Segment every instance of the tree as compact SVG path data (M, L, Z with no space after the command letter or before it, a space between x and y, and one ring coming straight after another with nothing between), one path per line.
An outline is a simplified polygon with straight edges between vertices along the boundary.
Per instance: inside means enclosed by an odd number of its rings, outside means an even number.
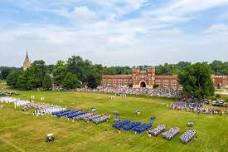
M88 87L93 89L96 88L97 88L97 87L101 82L102 77L101 75L103 74L101 74L103 70L102 65L94 65L91 69L91 70L87 77L87 85Z
M180 61L181 62L177 63L177 67L180 67L178 68L183 69L192 64L190 62Z
M223 62L217 60L213 61L210 65L210 66L214 74L220 75L224 73L223 70Z
M24 72L22 72L19 76L17 80L16 87L23 90L30 90L31 89L29 85L28 84L28 73Z
M44 61L40 60L41 61L34 61L30 68L25 71L20 72L18 75L14 74L10 75L8 79L9 83L9 85L14 86L12 87L17 88L25 90L29 90L33 89L42 88L44 85L46 90L50 85L49 79L46 75L47 73L47 68ZM16 75L17 77L17 82L16 79L12 77ZM16 85L15 86L15 81L16 81ZM44 84L45 82L45 86Z
M228 62L224 62L223 65L223 71L224 73L222 74L227 75L228 75Z
M7 77L10 73L10 70L12 70L8 67L2 67L0 71L1 71L1 76L3 80L7 78Z
M78 79L76 75L69 72L68 72L65 77L63 83L64 88L67 89L73 89L81 87L80 81Z
M47 72L47 68L44 61L40 60L36 61L34 61L30 68L27 70L25 72L27 76L28 86L28 88L34 89L39 88L41 88L43 83L44 78Z
M88 62L86 63L81 57L77 56L72 56L72 57L68 59L67 64L67 68L68 72L69 72L76 75L79 80L84 84L86 81L87 76L87 72L89 72L88 64L91 64Z
M46 74L43 80L42 84L42 88L46 90L50 90L52 87L52 79L50 75Z
M7 76L7 85L8 85L13 88L17 88L17 82L19 75L20 77L21 71L15 71L17 70L13 71Z
M100 81L103 69L101 65L93 65L93 64L91 61L87 60L83 60L81 57L77 56L72 56L72 57L68 59L67 64L67 71L71 73L76 75L79 81L81 81L82 86L88 86L88 85L93 87L98 85L99 83L100 85ZM95 82L90 82L93 81ZM95 76L95 80L94 78ZM92 75L94 76L91 76Z
M58 61L56 65L54 66L53 75L54 79L54 83L58 86L62 86L63 84L64 79L67 72L67 67L64 61Z
M88 87L94 89L95 87L96 89L98 85L98 81L96 80L98 80L95 75L92 75L92 74L88 76L87 81L87 85Z
M186 62L182 61L176 64L170 64L166 63L163 65L156 66L156 74L159 75L173 75L171 74L177 75L181 72L182 72L184 68L191 64L190 62Z
M173 72L175 68L174 65L166 63L164 65L160 65L156 67L156 74L161 75L165 75L163 74L168 75L175 74Z
M113 66L111 67L104 67L103 70L103 74L113 75L120 74L131 74L132 73L132 69L130 67L126 66L122 67L118 66Z
M200 100L206 97L211 96L214 94L214 90L213 83L211 79L211 73L209 65L206 63L197 63L188 66L178 75L179 81L179 82L183 87L183 91L184 95L188 96L192 96Z

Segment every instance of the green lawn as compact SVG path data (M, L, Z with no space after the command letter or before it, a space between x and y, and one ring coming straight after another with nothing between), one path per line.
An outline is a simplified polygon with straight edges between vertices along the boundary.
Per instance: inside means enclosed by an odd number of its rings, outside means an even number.
M146 133L141 135L136 135L131 132L119 132L111 127L113 119L106 123L98 125L81 121L73 122L61 119L54 118L50 116L38 117L32 116L31 111L24 112L19 109L15 109L12 105L3 104L3 108L0 108L0 152L10 151L14 152L19 151L44 152L48 151L59 152L75 152L92 151L105 152L114 151L119 152L134 151L163 152L167 151L174 152L180 151L191 152L199 152L203 151L208 152L212 151L217 152L228 151L228 116L223 116L197 115L192 113L169 110L166 106L175 100L161 98L149 97L126 97L128 98L117 97L112 100L109 99L110 95L106 94L67 92L44 92L28 91L26 92L20 91L18 97L22 99L29 99L33 94L36 98L36 102L40 102L40 97L45 97L45 102L52 103L74 109L83 109L88 110L92 107L96 107L98 112L112 115L113 111L119 111L121 118L127 118L133 120L139 120L143 122L148 122L151 115L156 116L155 127L160 123L166 124L168 128L177 126L181 128L181 134L185 131L187 122L192 121L194 122L198 137L188 144L186 145L181 144L179 140L179 135L170 141L164 140L161 136L149 138ZM44 140L45 135L51 132L56 135L56 141L53 143L45 143ZM138 116L134 115L136 110L141 110L142 114Z
M0 81L0 91L2 91L6 90L7 86L6 87L6 82L1 80Z

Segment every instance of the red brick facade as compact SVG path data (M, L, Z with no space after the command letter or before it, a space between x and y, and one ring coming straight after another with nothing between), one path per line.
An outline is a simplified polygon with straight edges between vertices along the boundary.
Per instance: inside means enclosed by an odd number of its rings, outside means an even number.
M155 84L161 88L169 89L180 90L183 88L181 86L178 82L178 77L175 75L162 75L160 76L155 76Z
M178 83L178 79L176 75L155 75L155 68L153 67L149 67L151 68L148 68L144 71L142 71L138 68L133 68L132 70L132 74L130 75L103 75L102 80L102 86L127 86L135 88L145 87L148 88L152 88L155 86L157 86L161 88L172 89L178 90L182 89L181 85ZM224 88L228 86L228 76L217 76L213 75L212 78L213 83L215 87L217 87Z
M212 75L212 79L213 83L216 88L228 88L228 76L222 75Z

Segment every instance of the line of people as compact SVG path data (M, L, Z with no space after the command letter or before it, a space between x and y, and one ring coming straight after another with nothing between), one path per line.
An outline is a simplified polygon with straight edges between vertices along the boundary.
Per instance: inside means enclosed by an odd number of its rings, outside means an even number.
M172 98L180 97L181 93L180 91L172 89L168 89L156 88L153 89L149 88L133 88L121 86L115 87L111 87L101 86L96 89L91 90L91 89L86 88L78 89L78 91L96 92L109 93L111 93L119 95L124 95L122 94L129 95L139 95L152 96L156 96Z
M228 114L228 110L222 110L210 108L205 107L202 103L194 102L187 102L180 100L179 100L175 102L170 105L170 109L179 110L183 110L191 112L198 113L198 114L201 113L208 114L223 115Z
M64 110L66 111L62 111L53 113L51 114L59 118L67 118L69 120L81 120L95 122L93 123L98 124L106 121L110 119L110 116L106 115L96 114L97 113L88 112L81 110Z
M0 91L0 96L9 96L17 94L17 92L15 91Z
M110 120L110 116L106 115L97 114L93 112L88 112L81 110L69 110L65 108L59 107L61 106L52 105L44 103L39 103L31 102L27 100L21 100L16 98L8 97L0 97L0 103L13 103L15 107L15 108L20 107L24 110L35 109L35 110L33 113L34 116L41 116L46 115L48 114L53 115L59 118L65 118L75 120L80 120L91 121L97 124L100 123L107 121L109 118Z

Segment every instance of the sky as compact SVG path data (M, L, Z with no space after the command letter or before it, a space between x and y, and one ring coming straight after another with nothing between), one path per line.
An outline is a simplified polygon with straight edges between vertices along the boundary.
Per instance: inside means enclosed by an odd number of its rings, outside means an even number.
M78 55L90 60L95 63L109 66L126 65L132 66L137 65L155 65L167 63L176 63L180 61L189 61L193 62L202 61L206 61L210 62L216 59L224 61L228 61L228 0L0 0L0 66L15 66L19 67L22 65L27 49L31 60L45 60L47 64L53 64L60 60L66 60L73 55Z

